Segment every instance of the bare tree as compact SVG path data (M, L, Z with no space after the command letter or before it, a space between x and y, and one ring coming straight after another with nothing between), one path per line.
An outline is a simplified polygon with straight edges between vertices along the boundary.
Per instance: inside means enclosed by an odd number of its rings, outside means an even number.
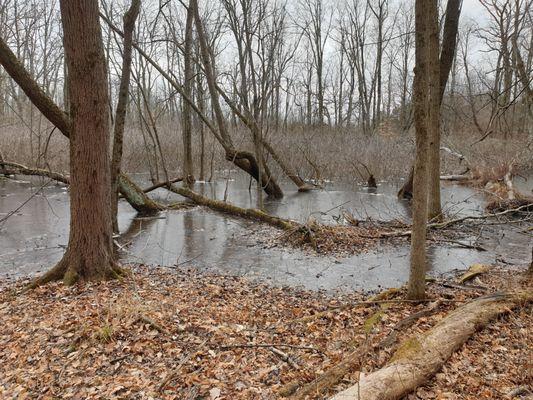
M415 71L413 86L414 119L416 134L416 154L414 171L413 210L413 223L411 241L411 265L407 295L409 299L419 300L425 298L425 279L427 259L426 250L426 242L428 198L428 151L429 147L428 132L430 92L429 88L430 68L430 51L429 51L432 9L437 7L437 0L416 0L415 7L415 40L416 44Z
M184 151L183 158L183 177L185 185L190 186L194 181L192 153L192 122L191 107L187 101L183 101L182 132L183 130L183 147ZM192 61L193 43L193 32L194 16L190 3L187 12L185 32L184 57L184 92L188 97L192 97L192 92L194 80L194 74Z
M111 166L111 180L113 231L119 233L118 221L117 217L118 211L118 202L120 174L123 151L123 143L124 129L129 93L130 78L131 74L133 32L141 4L141 0L132 0L130 7L123 18L124 30L122 72L115 117Z

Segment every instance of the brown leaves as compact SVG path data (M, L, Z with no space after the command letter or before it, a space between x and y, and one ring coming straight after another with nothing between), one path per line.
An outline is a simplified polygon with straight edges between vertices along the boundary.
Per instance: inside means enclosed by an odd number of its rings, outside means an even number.
M277 390L291 382L307 383L323 371L338 363L359 343L366 341L371 345L379 342L389 334L399 321L427 306L398 303L390 305L383 316L373 321L371 330L365 333L364 322L380 311L378 306L352 307L363 298L358 294L339 296L265 286L239 278L200 275L190 272L167 273L153 268L141 268L129 280L69 288L53 284L25 293L20 292L22 285L0 287L0 317L3 325L0 331L0 398L28 398L97 399L101 398L164 399L277 399ZM483 391L493 383L504 385L507 391L520 384L526 376L525 336L531 329L531 317L516 316L511 329L499 321L491 333L466 348L421 395L444 399L472 385ZM433 325L456 304L444 303L434 315L421 318L410 328L397 331L400 336L422 331ZM394 348L377 350L364 361L363 369L366 373L384 364ZM431 286L432 296L448 295L460 300L475 296L476 292ZM357 370L345 376L344 387L357 377ZM461 377L466 368L471 381ZM484 370L491 372L490 379L480 373ZM487 280L494 271L482 276ZM393 296L403 296L401 290Z

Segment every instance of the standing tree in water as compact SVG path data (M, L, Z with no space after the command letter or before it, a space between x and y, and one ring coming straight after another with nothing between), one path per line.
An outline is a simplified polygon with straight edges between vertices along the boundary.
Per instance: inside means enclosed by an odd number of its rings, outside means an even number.
M72 126L70 141L70 235L67 249L61 261L52 269L43 276L34 280L34 286L55 280L63 279L66 284L70 285L80 281L89 281L109 279L116 277L120 271L113 258L111 205L111 198L109 120L107 78L99 15L98 0L61 0L60 4L65 56L68 69L68 85Z

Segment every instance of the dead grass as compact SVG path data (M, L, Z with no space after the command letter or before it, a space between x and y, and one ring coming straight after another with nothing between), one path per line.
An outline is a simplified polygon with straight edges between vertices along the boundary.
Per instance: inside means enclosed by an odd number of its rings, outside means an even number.
M281 156L295 168L303 178L318 180L340 180L365 182L368 177L367 167L378 180L396 180L407 175L413 155L414 139L411 133L402 133L393 125L380 129L373 135L365 135L354 129L342 128L293 126L268 133L267 137ZM68 142L57 130L51 135L45 158L44 151L52 128L43 120L36 119L32 124L23 125L14 118L0 121L0 145L6 159L32 166L51 169L60 172L68 172ZM513 163L517 169L533 168L533 162L524 144L527 138L519 135L504 140L490 137L474 146L470 146L472 139L471 132L466 131L443 135L443 144L464 155L473 168L474 176L480 185L501 176L504 169ZM151 169L153 174L163 178L163 172L160 157L148 136L144 138L136 122L131 120L126 132L124 154L124 169L129 172L147 172ZM181 172L182 140L178 121L160 118L158 128L167 170ZM225 159L223 151L206 129L205 136L206 140L204 157L205 179L210 177L212 169L221 171L231 166ZM241 127L230 125L236 147L253 150L249 132ZM466 168L466 164L443 152L442 163L443 174L460 173ZM200 135L196 131L193 136L194 164L198 176L200 161ZM271 159L269 163L277 177L283 175ZM30 126L33 131L30 140Z

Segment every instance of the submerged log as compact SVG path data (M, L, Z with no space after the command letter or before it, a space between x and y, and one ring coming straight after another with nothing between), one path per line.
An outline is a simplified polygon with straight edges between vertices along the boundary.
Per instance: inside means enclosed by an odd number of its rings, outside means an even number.
M285 230L295 228L298 224L295 222L278 217L270 215L258 209L246 208L242 208L220 200L210 199L184 187L179 187L171 184L168 189L175 193L187 198L199 205L205 206L214 210L240 217L260 221Z
M429 331L419 336L414 336L403 342L386 366L361 378L357 384L335 395L331 400L395 400L401 398L423 384L435 374L451 356L457 350L478 330L483 328L498 316L505 314L522 303L530 303L533 299L533 292L520 292L516 293L498 293L478 298L460 307L452 312Z

